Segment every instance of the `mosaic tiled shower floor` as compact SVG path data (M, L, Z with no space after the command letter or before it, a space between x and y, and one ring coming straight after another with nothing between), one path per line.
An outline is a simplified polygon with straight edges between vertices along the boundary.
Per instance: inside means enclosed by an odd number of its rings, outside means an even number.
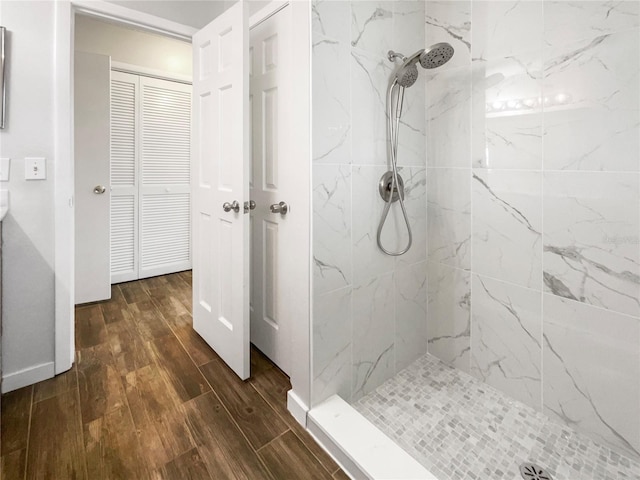
M538 464L553 475L554 480L640 479L640 463L595 443L585 436L552 421L541 413L519 402L512 400L497 390L427 354L353 405L362 414L441 480L481 479L494 480L504 479L513 480L520 479L519 464L528 461Z

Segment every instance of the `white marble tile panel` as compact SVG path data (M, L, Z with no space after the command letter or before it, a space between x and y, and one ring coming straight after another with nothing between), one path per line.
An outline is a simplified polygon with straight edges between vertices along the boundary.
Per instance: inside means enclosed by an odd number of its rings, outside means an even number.
M428 261L438 262L468 270L471 266L471 169L430 168L427 172L427 243Z
M608 110L638 110L640 106L640 39L640 29L633 29L622 32L604 35L559 47L545 47L544 52L544 79L543 86L545 102L549 102L561 95L565 98L561 105L545 105L545 113L559 109L586 107Z
M363 1L351 1L351 43L352 47L356 48L382 58L386 58L388 50L393 49L393 17L394 1L375 1L363 0Z
M473 375L490 385L538 410L542 409L542 339L541 292L527 289L473 274L472 288L471 371Z
M395 275L396 299L396 310L395 349L396 353L395 368L396 373L403 369L427 352L427 265L425 261L396 271Z
M395 258L384 254L377 246L377 230L384 207L384 202L378 192L378 184L381 177L387 170L385 166L353 166L353 197L354 201L353 228L353 241L352 248L354 285L358 286L368 283L371 278L394 270ZM401 248L403 239L406 239L406 231L397 202L392 205L385 227L382 232L383 243L388 250Z
M347 165L314 165L312 170L313 176L313 225L314 293L318 295L350 285L352 281L351 234L351 167Z
M388 49L403 53L406 57L421 49L425 49L425 31L424 24L425 6L426 2L419 0L397 0L392 4L393 18L393 26L392 45Z
M352 369L353 401L370 392L394 375L394 327L395 322L394 313L395 290L393 274L387 274L370 280L367 284L353 289L353 365Z
M472 31L471 38L473 59L491 59L508 57L519 53L539 50L542 41L543 29L543 1L521 1L515 0L503 1L497 0L495 1L474 1L472 8Z
M606 34L612 33L640 26L639 16L640 2L635 0L627 1L544 1L544 41L546 46L559 47L578 40L593 38Z
M311 8L312 10L312 31L315 39L315 34L319 34L325 37L349 44L351 37L351 7L349 1L337 0L313 0Z
M471 12L472 4L471 0L454 1L427 1L425 7L426 35L425 42L427 46L442 42L448 42L454 49L454 57L440 69L469 66L471 59Z
M546 172L544 176L544 223L543 227L544 255L543 259L545 291L567 298L626 314L640 315L640 290L639 243L640 192L638 174L599 172Z
M349 45L315 34L312 51L312 81L313 87L312 98L313 106L312 110L313 120L313 163L351 163L351 103L349 86L351 61Z
M364 52L352 49L351 54L351 95L352 127L352 163L363 165L388 165L387 148L386 102L387 88L393 65L387 59L381 56L373 56Z
M473 174L473 190L472 194L473 212L473 234L472 249L474 273L478 273L540 291L542 287L542 172L474 169Z
M471 333L470 316L471 298L470 273L466 271L440 264L428 262L427 269L427 286L428 290L427 309L427 324L428 352L455 367L468 373L470 369L470 337Z
M335 393L349 402L351 396L351 345L352 323L351 298L351 286L314 297L313 334L313 403L318 404Z
M426 93L427 153L427 167L471 167L471 71L470 67L457 68L440 70L434 70L430 73L425 73L427 78Z
M577 302L544 294L543 354L544 358L543 386L544 412L589 436L635 458L640 458L640 319L607 311Z

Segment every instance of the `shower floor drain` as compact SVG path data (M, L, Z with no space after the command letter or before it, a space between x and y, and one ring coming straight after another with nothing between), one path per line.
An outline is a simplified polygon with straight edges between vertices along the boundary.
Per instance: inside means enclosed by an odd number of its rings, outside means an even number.
M520 472L523 479L528 480L553 480L552 476L548 473L542 468L532 463L523 463L520 467Z

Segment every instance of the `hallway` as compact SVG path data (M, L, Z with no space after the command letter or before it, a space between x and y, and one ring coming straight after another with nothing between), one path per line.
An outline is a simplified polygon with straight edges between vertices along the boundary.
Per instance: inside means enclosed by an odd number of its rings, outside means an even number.
M43 478L59 480L72 479L245 479L249 480L342 479L348 478L286 410L286 393L290 388L289 379L255 348L251 352L251 380L241 381L191 328L191 272L182 272L112 286L112 300L76 308L76 362L70 371L49 380L4 395L2 399L2 423L1 478L6 480Z

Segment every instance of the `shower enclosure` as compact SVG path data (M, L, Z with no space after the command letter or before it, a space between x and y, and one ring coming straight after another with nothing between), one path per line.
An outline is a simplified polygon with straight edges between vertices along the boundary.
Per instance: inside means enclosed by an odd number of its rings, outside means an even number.
M313 150L313 408L336 394L353 406L440 479L473 478L473 473L492 479L526 477L529 462L540 466L543 474L557 479L638 478L640 467L640 1L425 1L314 1L312 10ZM379 192L379 178L393 167L387 150L394 134L387 134L387 89L401 62L389 62L388 51L409 53L445 41L456 51L450 61L434 70L423 70L405 93L397 144L397 170L404 182L404 203L412 237L411 248L403 255L384 255L377 242L378 227L386 205ZM401 252L410 240L400 202L391 203L379 243L391 252Z

